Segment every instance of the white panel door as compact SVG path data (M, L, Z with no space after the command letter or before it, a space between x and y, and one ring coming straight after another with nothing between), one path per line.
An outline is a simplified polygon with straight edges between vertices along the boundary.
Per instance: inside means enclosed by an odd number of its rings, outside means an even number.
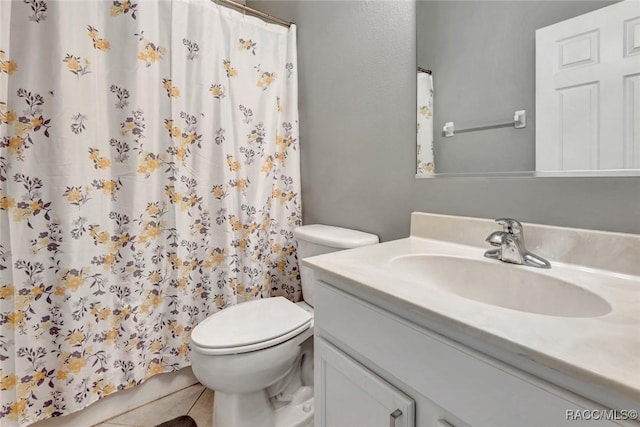
M375 427L415 427L415 404L413 400L322 339L317 337L314 341L315 367L315 427L354 427L358 426Z
M628 0L537 30L536 35L536 171L558 170L583 170L640 169L640 0Z

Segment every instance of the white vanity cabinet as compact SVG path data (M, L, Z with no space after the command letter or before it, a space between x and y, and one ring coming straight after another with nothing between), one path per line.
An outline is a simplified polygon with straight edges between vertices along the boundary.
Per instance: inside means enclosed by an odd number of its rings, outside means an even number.
M422 427L518 427L603 426L636 425L604 420L583 422L570 419L571 414L585 414L585 410L604 410L599 405L430 331L322 281L317 280L315 290L315 371L316 427L412 426L413 421L413 401L415 401L415 425ZM395 420L389 415L399 408L403 414Z

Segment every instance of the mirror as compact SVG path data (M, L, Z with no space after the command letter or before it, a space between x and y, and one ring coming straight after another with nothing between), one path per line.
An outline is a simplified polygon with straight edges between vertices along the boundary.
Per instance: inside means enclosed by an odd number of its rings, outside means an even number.
M447 1L417 0L417 101L417 163L418 177L461 176L593 176L640 175L640 82L640 11L630 2L580 0L558 1ZM601 16L606 25L591 28L575 17L598 10L608 11L625 6L624 17L618 12ZM613 84L600 74L614 50L625 62ZM620 99L615 111L601 104L613 94ZM616 20L617 36L608 36L606 26ZM446 136L443 127L453 121L453 136Z

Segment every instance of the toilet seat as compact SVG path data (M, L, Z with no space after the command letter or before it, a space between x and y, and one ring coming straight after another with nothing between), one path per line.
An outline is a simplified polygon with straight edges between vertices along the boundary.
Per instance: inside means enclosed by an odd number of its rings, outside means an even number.
M229 307L210 316L196 326L191 333L191 341L201 352L212 355L224 355L244 353L259 350L279 344L296 336L310 327L312 322L312 315L307 311L283 297L275 297L250 301Z

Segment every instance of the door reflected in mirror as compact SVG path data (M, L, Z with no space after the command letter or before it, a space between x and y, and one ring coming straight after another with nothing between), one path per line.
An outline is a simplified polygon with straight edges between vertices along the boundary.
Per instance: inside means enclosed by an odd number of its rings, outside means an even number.
M541 176L640 175L640 26L640 3L636 0L614 1L417 1L418 66L432 71L431 76L419 70L417 76L417 172L420 177L471 175L526 175ZM526 110L526 125L518 127L514 112Z

